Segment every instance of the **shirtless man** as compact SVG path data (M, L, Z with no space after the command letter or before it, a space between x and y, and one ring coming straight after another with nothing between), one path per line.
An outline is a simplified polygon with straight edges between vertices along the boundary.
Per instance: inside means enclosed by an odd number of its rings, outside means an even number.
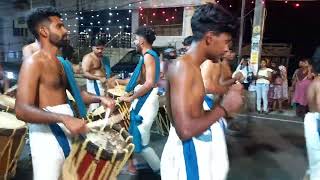
M150 138L150 129L157 115L159 107L159 100L157 84L160 78L160 60L158 54L152 50L152 44L156 38L155 33L151 28L142 26L137 29L134 42L137 52L141 53L142 56L127 86L126 90L127 92L134 91L133 95L126 97L121 97L120 100L127 102L132 102L130 112L130 125L129 132L133 137L133 141L135 145L135 153L140 153L155 173L159 173L160 169L160 160L153 148L149 146ZM131 160L129 163L129 172L135 172L135 168ZM126 81L121 81L119 82L123 83Z
M36 39L35 42L32 43L27 45L22 48L23 57L23 61L24 60L28 58L34 54L32 53L34 53L40 49L40 46L38 41Z
M103 55L106 43L105 40L101 39L95 39L92 43L92 52L88 54L83 57L82 66L83 71L84 73L84 77L87 78L87 91L94 94L103 96L105 95L105 91L108 83L111 82L109 78L111 77L111 72L109 58ZM90 112L95 109L99 106L99 103L94 103L89 106L88 112Z
M17 118L29 123L29 132L33 169L33 180L56 180L59 178L64 160L70 154L70 136L87 132L87 126L83 120L73 117L74 113L66 101L67 97L66 90L69 86L62 66L60 62L56 57L58 49L64 44L67 37L67 30L64 26L59 12L49 6L44 8L38 8L31 12L27 21L28 28L39 42L40 46L40 50L36 52L31 56L24 60L20 71L15 111ZM104 97L95 96L85 92L80 93L84 103L100 102L109 107L114 107L114 102Z
M206 60L201 66L201 71L204 83L205 89L207 94L211 94L217 96L212 99L218 99L218 96L225 94L228 90L228 88L232 85L237 81L241 81L243 77L244 76L240 73L236 73L234 77L232 77L232 72L229 63L234 60L235 53L230 50L226 52L222 58L222 59L221 63L218 59L218 63L216 63L211 60Z
M223 55L223 62L215 63L210 60L205 61L201 66L201 72L204 84L206 95L204 99L203 106L204 110L209 110L213 109L214 105L219 103L221 98L236 81L240 81L242 74L240 73L232 78L232 74L231 69L228 62L234 60L234 53L230 50ZM212 143L215 147L213 153L219 158L214 161L221 165L216 170L216 177L224 177L221 179L225 179L227 177L227 173L229 169L229 162L228 158L226 142L225 137L225 131L227 127L227 122L225 118L221 117L218 121L211 126L211 130L215 137L212 141Z
M211 131L211 126L221 118L229 113L237 112L242 103L241 89L241 85L235 85L231 87L224 97L221 104L217 104L211 111L205 112L202 106L205 94L205 90L200 70L200 65L207 59L218 60L229 50L229 46L231 42L231 35L234 31L236 27L232 15L221 7L212 3L199 6L191 19L191 24L194 40L188 52L178 61L170 66L168 75L169 81L169 89L170 113L173 120L168 139L162 154L161 165L161 176L163 180L172 179L178 180L193 179L207 180L218 179L223 179L225 173L216 173L220 166L225 166L227 165L215 162L217 158L214 154L214 147L212 141L215 137Z
M320 149L319 151L320 143L320 128L319 130L320 124L320 75L319 77L320 70L319 59L314 59L314 70L317 75L309 86L307 93L307 99L310 112L305 115L304 122L304 129L306 142L307 152L309 163L309 167L308 174L311 180L316 180L320 178Z

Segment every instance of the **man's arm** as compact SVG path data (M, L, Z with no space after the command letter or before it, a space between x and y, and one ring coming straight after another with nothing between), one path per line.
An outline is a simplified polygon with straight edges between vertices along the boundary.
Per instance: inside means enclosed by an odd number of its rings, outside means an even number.
M92 64L92 58L91 58L87 55L85 56L84 57L82 63L82 67L84 75L84 77L90 80L105 80L106 82L106 78L105 77L101 77L94 75L90 73L90 69ZM102 83L104 83L103 81Z
M154 87L155 77L155 63L154 59L151 55L147 54L144 57L144 63L146 72L145 75L145 81L141 88L130 97L131 99L132 100L133 100L139 97L144 95Z
M81 95L85 104L97 103L101 103L103 105L107 108L110 108L112 110L114 109L115 103L113 99L108 97L102 96L97 96L91 93L84 91L83 92L82 90Z
M193 81L192 83L192 73L188 69L188 65L182 62L178 62L177 67L169 72L170 94L171 111L173 116L175 129L178 135L181 140L186 140L191 138L202 133L215 122L221 117L225 115L224 111L221 107L217 106L211 111L207 113L198 112L194 112L195 110L192 106L192 99L190 99L190 91L192 88ZM191 111L196 114L201 114L200 117L192 117Z
M129 83L130 79L122 79L124 80L120 79L116 79L115 81L119 83L121 85L127 85Z
M96 96L95 94L90 93L86 91L82 91L81 94L83 100L85 104L88 104L86 105L93 103L99 103L101 102L101 98L100 96Z

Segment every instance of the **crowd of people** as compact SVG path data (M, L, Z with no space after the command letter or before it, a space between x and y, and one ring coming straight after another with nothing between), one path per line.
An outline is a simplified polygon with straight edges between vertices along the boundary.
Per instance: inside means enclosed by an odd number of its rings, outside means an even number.
M126 91L132 93L128 96L121 96L118 101L131 103L129 132L133 137L135 148L134 153L142 156L156 174L161 174L161 179L183 179L202 180L213 179L222 180L227 178L229 167L229 162L225 137L225 132L232 120L234 115L239 112L244 102L244 94L243 89L256 92L256 108L259 113L269 114L270 110L282 112L284 100L292 101L288 88L287 67L262 58L258 72L253 72L249 58L243 58L234 73L231 68L230 63L235 60L235 53L232 49L234 36L238 28L235 18L227 11L220 6L212 3L208 3L198 7L191 19L191 24L193 35L185 39L182 50L169 49L159 53L152 50L152 45L156 38L155 33L151 28L143 26L136 30L134 38L134 45L141 57L135 70L129 79L120 79L112 74L109 59L103 53L106 43L103 39L95 39L92 43L92 51L83 57L81 70L86 78L86 90L80 90L73 76L75 69L68 60L72 61L72 49L67 44L67 30L61 20L61 15L54 8L38 8L31 12L27 20L28 27L37 40L29 49L24 49L23 65L20 70L15 111L17 118L29 123L29 133L34 179L41 179L56 180L61 176L62 166L71 149L71 136L87 133L89 129L83 119L87 113L101 105L108 109L114 109L115 101L105 93L105 89L119 84L126 86ZM309 106L311 113L306 115L306 135L311 177L317 179L320 169L316 168L318 160L312 147L320 143L312 141L316 115L320 110L314 98L319 96L317 89L319 81L316 75L318 71L314 69L308 59L301 59L299 68L293 76L293 91L292 102L296 104L297 114L302 115L307 114ZM159 110L159 95L166 95L166 102L172 122L168 138L161 156L161 160L150 145L150 130ZM76 101L78 113L68 104L66 90L70 90ZM129 161L128 171L135 174L136 168L133 162L134 156Z

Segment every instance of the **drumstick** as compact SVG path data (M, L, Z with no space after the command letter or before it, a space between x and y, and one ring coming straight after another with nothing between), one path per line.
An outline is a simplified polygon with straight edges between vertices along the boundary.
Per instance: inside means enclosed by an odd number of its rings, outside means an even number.
M108 119L111 111L110 108L107 108L105 114L105 118L104 119L105 123L100 129L100 131L103 131L108 124Z
M116 79L115 81L117 86L119 86L119 83Z

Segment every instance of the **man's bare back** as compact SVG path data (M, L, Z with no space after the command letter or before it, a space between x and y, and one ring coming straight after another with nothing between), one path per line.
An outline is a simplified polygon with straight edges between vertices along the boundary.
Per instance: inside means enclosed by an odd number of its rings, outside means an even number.
M317 76L310 85L307 92L307 99L310 112L320 112L320 77L318 76Z
M219 63L221 64L220 68L221 66L221 70L222 80L224 81L232 79L232 71L228 62L223 62L225 61Z
M229 89L225 87L221 85L220 86L219 79L220 81L222 71L220 63L214 63L210 60L206 60L201 66L201 72L204 83L206 89L206 93L215 94L223 94Z

